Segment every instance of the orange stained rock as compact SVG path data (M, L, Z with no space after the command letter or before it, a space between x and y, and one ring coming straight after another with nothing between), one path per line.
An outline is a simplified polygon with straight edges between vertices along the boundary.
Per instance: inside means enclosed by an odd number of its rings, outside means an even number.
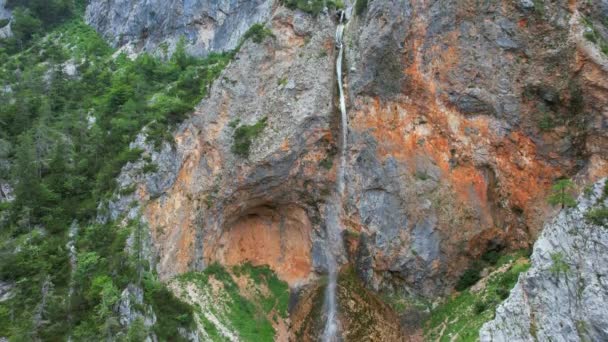
M294 206L288 206L277 209L261 207L255 209L241 218L224 232L218 245L220 246L215 255L216 260L225 265L237 265L246 262L250 262L254 265L267 265L276 272L279 277L287 282L292 286L307 279L311 272L311 259L310 252L312 243L310 235L312 230L312 226L305 211L301 208Z

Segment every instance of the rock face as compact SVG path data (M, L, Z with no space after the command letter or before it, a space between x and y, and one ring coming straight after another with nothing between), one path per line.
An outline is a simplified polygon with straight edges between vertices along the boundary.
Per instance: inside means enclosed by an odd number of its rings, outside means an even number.
M593 181L607 174L608 132L605 128L608 99L608 62L597 46L583 38L583 16L596 23L586 2L560 1L530 7L529 2L387 1L370 1L362 14L351 17L345 31L349 131L343 225L357 240L350 255L359 275L371 289L413 293L429 297L447 293L470 260L478 258L488 249L528 247L536 237L549 210L545 200L548 189L557 177L572 176ZM274 35L258 44L247 41L191 117L175 131L175 145L168 144L159 152L147 147L148 154L159 170L156 174L138 175L140 164L128 164L118 181L123 188L137 185L136 192L110 202L110 218L123 213L135 218L140 210L150 229L153 253L158 257L157 269L164 280L189 270L200 270L213 262L235 263L245 261L268 264L293 286L324 272L325 205L335 181L340 127L336 107L334 16L322 14L314 16L267 2L253 2L258 7L242 11L264 22ZM88 10L88 20L109 37L119 37L110 22L134 9L132 18L149 18L135 13L161 13L160 8L183 10L182 5L155 7L154 3L93 1ZM148 22L160 31L138 37L141 49L152 49L166 37L173 39L183 33L181 24ZM234 141L240 127L261 124L261 133L252 139L249 154L235 153ZM208 3L198 2L179 18L185 22L211 8ZM239 39L235 36L216 45L228 48ZM175 16L167 13L153 17L171 21ZM109 11L107 23L101 16Z
M6 19L10 19L11 17L11 11L6 8L6 4L7 0L0 0L0 20Z
M12 16L11 11L5 7L6 5L6 1L8 0L0 0L0 21L6 20L10 20ZM12 36L12 34L10 22L6 23L8 24L0 24L0 39L8 38Z
M451 280L465 268L469 259L478 257L489 248L524 247L536 237L547 214L545 199L547 189L556 177L580 173L582 177L593 179L606 174L606 119L607 61L582 36L581 17L589 17L590 8L570 2L546 3L536 10L512 2L476 4L472 2L444 1L426 2L394 1L371 1L365 13L352 19L346 32L350 116L349 169L347 173L347 226L367 236L362 245L361 272L372 287L406 288L429 296L450 287Z
M156 49L163 46L171 52L181 37L185 38L189 52L196 55L205 55L210 52L228 50L235 47L243 33L255 23L267 21L271 12L273 1L267 0L242 1L238 0L154 0L150 1L128 0L92 0L86 9L86 21L96 29L116 47L124 47L128 50L137 52L142 50L161 53Z
M608 301L608 285L605 278L608 274L608 228L587 223L583 215L591 209L608 205L608 192L604 181L597 182L589 194L580 198L577 208L564 210L550 223L546 225L534 247L531 269L522 275L509 297L497 310L495 319L485 324L480 332L480 340L485 341L608 341L608 310L605 305Z
M326 17L315 19L308 15L279 8L268 25L274 34L259 44L248 41L209 92L210 96L200 104L191 118L177 130L175 147L167 145L159 152L146 148L151 161L158 165L159 172L142 176L138 163L127 165L118 180L123 189L137 183L138 189L131 195L117 197L109 206L109 217L113 219L125 214L134 219L140 209L129 205L136 199L150 201L142 210L144 220L149 224L156 253L160 258L156 268L164 279L189 270L200 270L210 263L217 261L234 262L246 260L268 264L292 284L307 278L312 271L323 267L322 252L324 231L321 226L322 198L331 185L335 173L319 163L334 149L332 132L334 79L333 74L333 43L334 23ZM264 127L259 136L253 139L248 157L233 153L234 133L239 127L264 122ZM246 228L259 232L260 245L246 241L251 234ZM244 253L238 256L229 247L236 246ZM143 144L143 136L133 146ZM296 266L285 268L292 261Z

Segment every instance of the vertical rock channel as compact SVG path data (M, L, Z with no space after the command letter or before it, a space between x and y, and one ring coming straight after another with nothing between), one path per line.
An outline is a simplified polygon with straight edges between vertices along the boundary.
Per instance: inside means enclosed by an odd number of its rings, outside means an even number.
M326 226L327 232L326 255L328 274L328 283L325 294L325 309L327 318L322 340L325 342L334 342L339 340L336 291L337 289L338 265L338 259L343 248L341 236L341 227L340 220L343 203L342 205L344 190L346 156L348 132L348 124L342 78L342 65L344 48L343 37L345 27L346 11L339 11L339 23L337 27L335 38L336 47L340 50L336 61L336 73L339 91L339 101L341 117L341 126L342 134L340 144L340 162L338 170L336 191L334 191L326 207Z

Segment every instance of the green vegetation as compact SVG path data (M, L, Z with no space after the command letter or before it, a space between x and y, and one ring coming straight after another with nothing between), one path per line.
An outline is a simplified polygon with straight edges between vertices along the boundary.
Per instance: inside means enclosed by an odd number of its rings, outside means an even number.
M239 156L246 158L249 156L251 144L262 132L266 126L267 120L266 116L253 125L242 125L236 128L234 132L233 137L234 141L232 147L232 152ZM240 121L235 121L230 123L231 127L236 127Z
M213 54L203 59L187 56L183 41L165 62L146 53L132 60L123 54L113 56L114 52L95 31L73 16L83 8L81 1L14 0L7 5L15 8L13 21L14 39L0 41L0 103L0 164L11 168L0 168L0 179L14 185L15 201L0 205L0 280L15 285L13 298L0 303L0 335L13 340L65 340L69 334L76 340L98 340L112 337L136 340L146 332L145 326L134 324L128 332L120 325L116 307L124 288L131 283L144 289L145 304L153 307L158 321L152 329L161 340L179 339L178 328L190 328L194 323L191 308L177 299L156 278L144 260L125 252L127 235L142 228L133 221L125 227L114 223L92 224L100 206L117 190L115 179L125 163L141 159L142 150L128 148L139 132L145 131L148 141L158 147L171 136L170 132L207 93L210 85L232 58L234 53ZM74 220L82 226L76 241L77 269L71 280L67 243L68 229ZM156 172L157 166L148 160L141 172ZM121 196L133 193L135 186L120 189ZM36 315L42 302L46 303L41 315Z
M595 28L590 20L582 16L582 20L586 27L586 29L583 35L587 40L594 44L598 45L599 49L603 54L608 55L608 42L605 41L600 34Z
M545 9L544 0L533 0L534 8L534 12L541 16L543 16L545 12Z
M333 158L330 157L330 155L319 162L319 166L327 170L331 170L331 169L333 166Z
M317 15L323 10L326 5L328 9L344 9L344 2L341 0L285 0L281 0L282 4L291 9L298 9L311 14Z
M465 270L465 271L460 277L455 287L456 291L462 291L475 284L481 278L480 274L482 267L481 269L480 263L475 263L473 266Z
M483 324L493 318L494 311L501 302L508 297L510 291L517 281L519 274L527 270L530 266L528 260L520 257L525 252L520 252L502 256L496 261L497 268L502 263L514 262L505 272L490 275L484 288L477 292L466 290L449 299L432 311L428 320L425 325L425 339L436 341L477 341L479 330Z
M7 0L6 7L13 10L13 15L11 27L14 36L8 39L0 40L0 57L3 52L13 53L23 50L28 47L31 41L41 36L49 30L68 20L83 7L85 1L81 0ZM9 22L2 22L0 27L5 26Z
M271 30L265 27L263 24L258 23L251 26L247 32L243 35L242 40L243 42L250 38L254 43L258 43L258 44L263 42L265 38L270 37L275 37Z
M177 280L182 287L189 283L195 284L200 291L216 299L212 302L204 302L197 308L198 316L202 319L205 330L214 340L222 341L222 337L213 323L208 321L201 312L208 311L223 319L222 323L234 328L242 341L274 341L275 332L269 319L278 315L284 318L287 317L287 309L289 301L289 290L287 284L279 279L267 266L256 267L247 263L242 265L233 267L230 272L218 264L211 264L203 273L189 273L179 276ZM239 288L235 279L243 277L249 280L245 288ZM221 287L213 287L211 278L222 283Z
M365 11L367 8L368 4L368 0L357 0L355 6L355 10L357 15L362 15Z
M556 124L552 116L548 113L543 113L539 120L538 121L538 127L543 131L549 131L555 128Z
M151 304L157 317L157 322L154 326L154 331L158 338L163 341L181 339L178 330L179 327L194 328L194 322L193 313L191 307L177 298L151 273L146 273L143 280L144 288L144 297L146 302Z
M552 188L552 192L547 201L552 205L560 205L562 209L569 207L573 207L577 205L576 201L569 192L574 185L570 179L560 179L554 184Z
M552 265L549 269L549 270L554 276L558 277L562 275L568 276L567 275L569 271L569 265L565 262L563 253L559 252L558 252L551 254Z
M608 228L608 208L604 206L601 207L592 209L585 213L585 218L587 222L595 225L602 226L606 228Z
M236 266L232 268L233 272L236 276L245 275L252 279L256 284L265 286L269 291L269 295L264 295L263 293L259 293L257 297L262 305L263 310L267 314L273 311L277 312L281 317L288 318L289 289L287 283L281 281L271 269L267 266L259 266L255 267L250 263L246 263L240 266Z
M608 228L608 209L604 203L608 196L608 180L604 185L604 187L601 196L597 199L596 203L596 207L589 209L585 214L585 219L588 223Z

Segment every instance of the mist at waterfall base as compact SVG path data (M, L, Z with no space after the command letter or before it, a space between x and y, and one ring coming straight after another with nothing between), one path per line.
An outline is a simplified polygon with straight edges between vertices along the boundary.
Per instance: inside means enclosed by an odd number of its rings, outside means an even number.
M347 140L348 126L345 101L342 80L343 39L345 12L340 10L339 15L340 15L339 24L336 31L336 46L339 50L338 56L336 62L336 76L338 81L340 102L341 124L342 136L340 150L340 164L338 170L337 184L336 188L327 204L325 213L327 238L326 243L326 256L328 275L328 283L325 294L324 304L326 312L326 325L324 329L322 340L326 342L332 342L339 341L339 324L337 314L337 301L336 296L338 268L338 257L342 249L341 228L340 220L342 208L342 199L344 191L344 186Z

